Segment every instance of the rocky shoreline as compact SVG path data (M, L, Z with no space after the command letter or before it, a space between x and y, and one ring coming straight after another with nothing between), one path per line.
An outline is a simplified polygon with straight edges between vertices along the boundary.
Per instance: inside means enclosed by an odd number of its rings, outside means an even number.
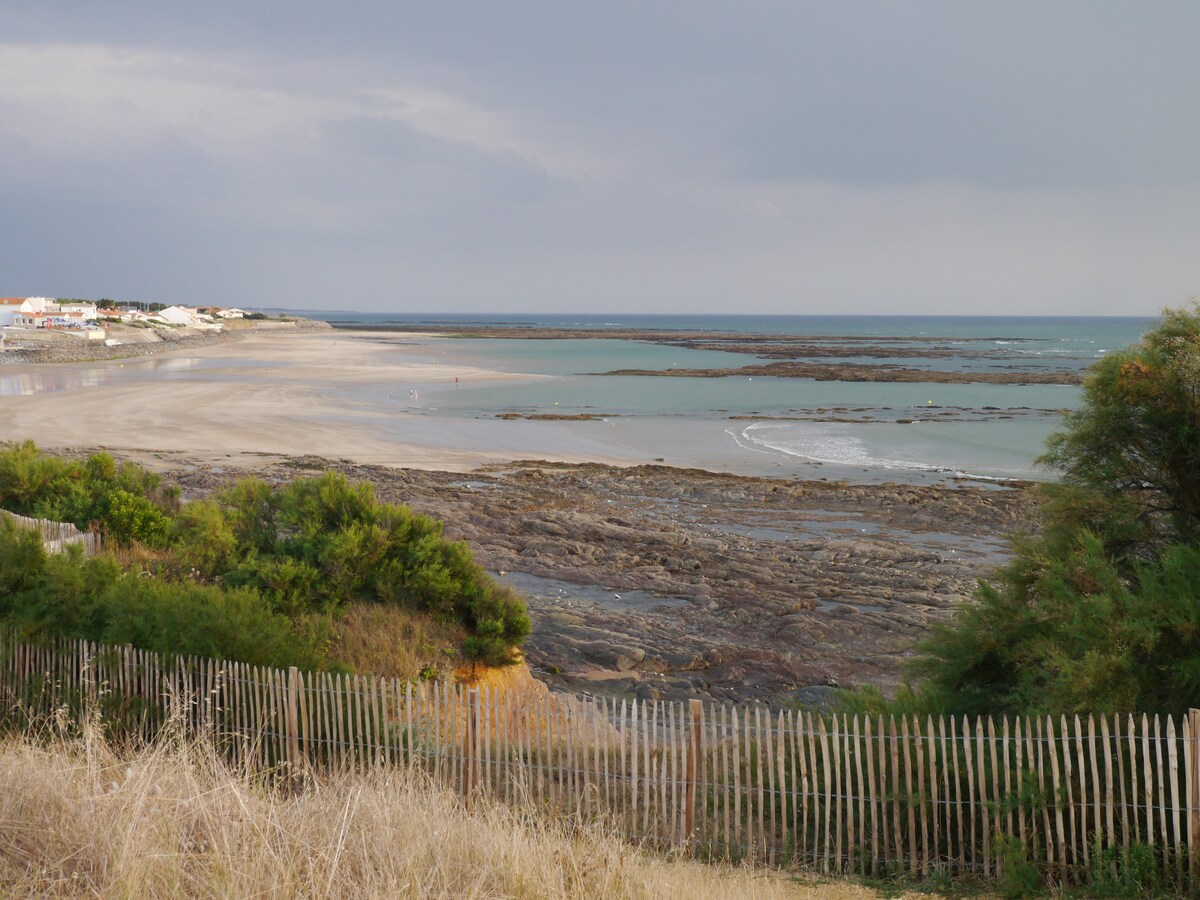
M974 383L1003 384L1049 384L1074 385L1082 383L1082 373L1062 370L1047 371L1011 370L1000 372L927 370L881 364L851 364L807 363L788 361L731 368L688 369L676 368L662 370L624 369L592 374L610 376L644 376L712 378L734 376L751 377L802 378L816 381L845 382L905 382L969 384Z
M482 565L526 595L535 629L525 652L536 675L557 689L619 696L823 703L836 685L876 684L887 692L898 685L915 644L970 596L977 579L1006 557L1004 534L1029 527L1034 503L1029 487L867 485L745 477L659 466L629 468L526 462L486 468L469 475L357 465L346 461L270 457L255 474L276 482L329 468L374 484L380 496L444 519L448 536L468 541ZM157 460L189 498L203 495L245 473L244 469L190 465L179 455L163 454Z
M841 355L857 355L863 340L863 336L765 334L738 332L625 328L573 328L506 325L502 323L473 325L428 323L377 324L331 320L333 328L367 332L403 332L462 338L490 338L544 340L583 339L609 339L644 341L682 347L729 350L731 346L775 348L786 345L805 345L846 344ZM955 343L985 344L1014 339L1010 336L969 337L912 335L908 336L872 336L875 344L902 347L906 356L923 355L927 352L921 345ZM945 349L955 356L963 355L958 349L941 347L936 354ZM917 349L902 345L917 344Z
M629 329L594 329L488 326L456 326L433 324L396 326L355 324L355 330L382 333L402 331L456 338L518 338L524 340L628 340L686 349L739 353L777 361L737 367L648 369L621 369L590 374L610 376L644 376L713 378L733 376L791 378L833 382L866 382L1028 384L1078 385L1082 380L1082 372L1072 367L1030 366L1028 355L1016 355L996 348L968 349L948 343L982 346L1006 339L997 337L965 338L926 336L873 336L867 344L861 336L775 335ZM853 362L813 362L812 359L890 359L965 359L994 361L997 371L945 371L888 364ZM1000 364L1017 359L1021 364ZM335 323L334 327L352 327Z

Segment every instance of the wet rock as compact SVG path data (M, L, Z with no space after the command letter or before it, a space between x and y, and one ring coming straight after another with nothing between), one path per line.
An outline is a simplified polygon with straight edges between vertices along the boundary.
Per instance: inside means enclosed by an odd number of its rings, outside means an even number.
M556 687L625 696L792 702L798 685L821 686L830 675L845 684L872 682L887 690L899 683L902 662L935 622L946 621L1004 554L995 536L1027 527L1034 504L1024 487L857 485L751 478L660 466L625 468L533 462L480 469L469 478L487 489L463 489L462 474L390 469L306 458L263 469L259 476L281 481L327 467L373 483L381 499L405 504L443 519L447 536L467 541L484 568L554 579L555 589L527 594L534 631L525 648L531 666ZM201 496L242 473L180 468L175 477L188 497Z
M839 688L827 685L814 685L801 688L792 695L792 699L801 706L814 711L829 712L834 708Z
M618 671L627 671L636 667L646 658L646 651L639 648L628 648L623 652L619 653L616 658L615 665Z

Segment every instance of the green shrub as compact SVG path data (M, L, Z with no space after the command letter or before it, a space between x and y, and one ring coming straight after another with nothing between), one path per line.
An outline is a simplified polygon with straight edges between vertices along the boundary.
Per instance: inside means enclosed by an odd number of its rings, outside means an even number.
M273 549L278 537L278 528L275 517L275 497L270 485L258 479L248 478L240 480L217 495L216 503L235 539L238 552L242 554L253 552L267 552Z
M116 644L129 644L151 650L237 660L266 666L316 668L323 663L324 628L316 628L316 634L305 635L300 623L274 611L255 590L222 588L139 578L125 575L103 597L107 610L103 641Z
M379 503L370 484L353 485L341 475L329 473L313 478L296 480L276 490L258 480L244 480L217 494L209 506L183 522L184 544L204 533L217 534L219 550L196 560L205 577L219 578L227 585L252 587L260 591L277 610L293 615L334 613L356 600L387 603L423 610L445 621L462 624L471 634L462 647L469 657L498 666L515 661L514 649L528 636L531 626L522 600L509 589L492 581L473 559L465 543L445 540L440 522L403 506Z
M107 524L106 538L113 539L122 544L127 544L135 541L149 547L157 548L165 546L171 529L171 521L160 508L144 497L117 488L107 495L105 520Z
M324 662L325 625L314 617L296 621L273 611L268 602L253 590L230 590L125 573L110 555L86 560L77 548L65 554L46 554L36 533L5 520L0 521L0 618L20 633L31 636L51 634L117 644L131 644L148 650L232 659L259 665L317 667Z
M1152 849L1144 843L1136 842L1127 847L1113 846L1102 850L1098 835L1093 841L1087 895L1091 897L1114 898L1132 898L1170 896L1174 893L1164 889Z
M173 520L171 528L171 540L177 561L190 574L194 573L205 579L213 579L229 569L235 556L237 541L230 523L219 506L210 500L196 500L183 506Z
M0 507L19 514L71 523L84 530L97 525L116 541L141 540L136 533L140 528L151 541L165 539L164 524L178 507L178 491L163 486L161 477L133 463L118 464L106 453L96 454L82 461L68 460L41 452L31 441L0 449Z
M1042 891L1043 880L1037 868L1028 861L1027 848L1014 836L997 833L995 837L996 843L996 851L1003 863L1003 872L998 886L1001 896L1007 900L1015 900L1036 895Z
M440 522L403 506L379 502L370 484L354 484L334 473L295 481L278 488L258 479L242 479L211 498L179 506L178 492L163 487L160 477L128 462L120 465L103 452L79 462L44 454L28 441L0 451L0 506L17 513L101 528L115 545L136 544L165 552L148 565L162 581L181 581L192 587L205 584L258 597L262 608L299 624L326 620L356 601L384 603L419 610L467 630L463 650L470 658L499 666L517 660L515 649L531 631L523 601L511 590L490 580L464 543L445 540ZM161 612L170 607L166 594L152 604ZM56 576L69 580L69 573L49 563ZM208 608L230 601L207 599Z

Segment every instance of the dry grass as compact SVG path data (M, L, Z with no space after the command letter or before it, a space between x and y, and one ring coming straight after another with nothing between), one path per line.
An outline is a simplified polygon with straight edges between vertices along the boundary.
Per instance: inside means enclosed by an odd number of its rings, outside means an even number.
M436 666L442 676L452 673L461 661L458 650L466 634L460 626L435 621L430 615L391 605L359 601L351 604L336 623L334 639L330 648L330 657L349 665L356 673L415 680L427 666Z
M231 770L203 744L164 740L154 747L123 755L115 752L92 726L79 737L32 740L15 736L0 741L0 891L4 896L191 897L527 897L531 898L732 897L875 896L857 885L808 885L774 873L701 864L637 851L605 831L535 821L503 807L483 804L469 811L453 795L399 769L324 776L294 795L268 789L252 778Z

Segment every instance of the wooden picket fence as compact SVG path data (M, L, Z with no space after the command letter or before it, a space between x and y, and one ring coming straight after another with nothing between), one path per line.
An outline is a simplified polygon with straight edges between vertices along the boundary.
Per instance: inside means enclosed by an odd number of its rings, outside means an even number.
M12 521L21 527L31 528L39 533L46 549L50 552L62 552L67 546L77 544L83 547L84 556L94 556L101 550L101 537L98 533L81 531L73 524L44 519L21 516L0 508L0 517Z
M7 701L41 713L98 705L110 727L149 738L170 715L218 744L236 763L298 779L313 767L414 765L471 798L488 797L583 821L604 820L643 844L712 857L840 873L1002 876L1005 866L1025 861L1050 881L1085 881L1092 872L1125 866L1131 848L1149 859L1159 878L1183 891L1196 887L1200 820L1200 715L990 719L905 719L835 716L743 705L634 701L384 679L260 667L65 640L35 644L0 634L0 692Z

